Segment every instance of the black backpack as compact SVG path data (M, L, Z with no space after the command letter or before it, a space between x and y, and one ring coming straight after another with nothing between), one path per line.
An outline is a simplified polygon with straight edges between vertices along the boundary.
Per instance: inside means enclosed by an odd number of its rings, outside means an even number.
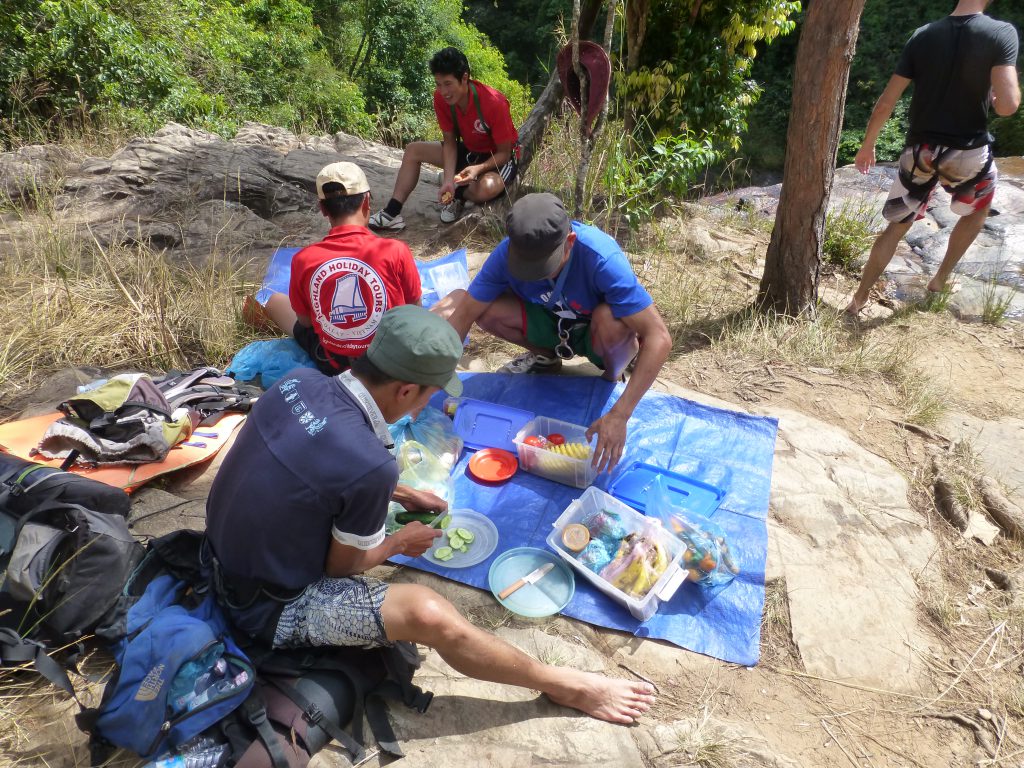
M333 740L346 749L354 765L365 759L366 741L363 726L365 716L374 738L382 750L395 757L404 756L387 716L387 701L399 702L423 714L434 696L411 683L420 660L414 643L397 643L392 647L371 649L349 648L326 648L260 651L247 649L258 671L256 688L245 703L219 725L220 736L230 744L231 764L237 768L304 768L311 757Z
M69 693L73 692L64 669L47 655L47 648L73 647L83 636L102 632L103 628L117 623L122 587L144 552L127 527L126 517L131 506L127 495L121 490L90 479L0 453L0 570L4 574L0 597L0 665L33 662L39 672Z

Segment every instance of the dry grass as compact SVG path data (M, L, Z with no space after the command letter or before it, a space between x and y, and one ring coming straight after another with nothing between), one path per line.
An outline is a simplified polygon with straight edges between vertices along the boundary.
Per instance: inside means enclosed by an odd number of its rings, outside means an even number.
M66 228L48 219L23 229L9 256L0 261L0 378L0 406L33 388L42 376L64 367L86 365L104 368L165 369L201 364L223 364L252 334L240 323L241 298L255 287L243 279L244 269L220 255L207 260L208 267L169 261L161 253L148 248L123 245L104 247L89 232Z

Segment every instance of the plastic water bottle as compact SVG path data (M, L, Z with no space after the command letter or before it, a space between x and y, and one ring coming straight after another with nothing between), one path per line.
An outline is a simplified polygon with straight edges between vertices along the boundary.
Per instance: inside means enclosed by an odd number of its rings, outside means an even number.
M236 677L223 679L215 682L207 687L203 691L199 693L187 703L187 709L191 711L218 697L223 693L245 684L248 680L248 673L243 670Z
M227 661L220 657L209 670L196 678L191 689L173 700L173 707L176 712L181 712L194 707L193 701L204 691L219 680L224 678L228 671Z
M196 746L191 751L157 760L148 764L144 768L219 768L228 754L229 745L218 743L211 739L205 739L206 744L202 747Z

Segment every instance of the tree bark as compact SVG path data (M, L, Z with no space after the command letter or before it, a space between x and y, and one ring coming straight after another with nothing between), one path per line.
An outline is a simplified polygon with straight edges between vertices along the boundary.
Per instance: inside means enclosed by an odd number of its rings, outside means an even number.
M792 315L815 312L827 206L832 187L850 66L856 45L859 21L865 0L811 0L798 42L782 191L758 297L760 307Z
M552 72L547 85L519 130L520 156L518 164L520 179L530 164L537 148L541 142L551 117L561 104L564 92L556 67ZM579 19L578 35L579 39L586 39L590 36L605 0L582 0Z

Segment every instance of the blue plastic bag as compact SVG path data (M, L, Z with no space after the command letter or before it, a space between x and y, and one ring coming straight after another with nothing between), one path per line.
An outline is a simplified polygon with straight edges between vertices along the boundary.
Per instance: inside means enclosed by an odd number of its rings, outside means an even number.
M458 461L463 450L463 440L454 431L452 421L436 408L426 406L413 421L408 415L388 426L395 445L394 452L397 457L403 443L408 440L415 441L423 446L450 472Z
M252 342L237 352L227 367L226 373L241 381L252 381L259 375L262 388L267 389L285 374L293 369L303 367L316 368L315 364L306 352L297 343L292 337L278 339Z
M662 525L677 536L686 546L680 566L689 572L687 579L707 587L724 585L732 581L739 570L732 555L723 531L708 518L694 512L685 510L673 505L663 476L657 475L651 485L647 495L646 514L661 521Z

